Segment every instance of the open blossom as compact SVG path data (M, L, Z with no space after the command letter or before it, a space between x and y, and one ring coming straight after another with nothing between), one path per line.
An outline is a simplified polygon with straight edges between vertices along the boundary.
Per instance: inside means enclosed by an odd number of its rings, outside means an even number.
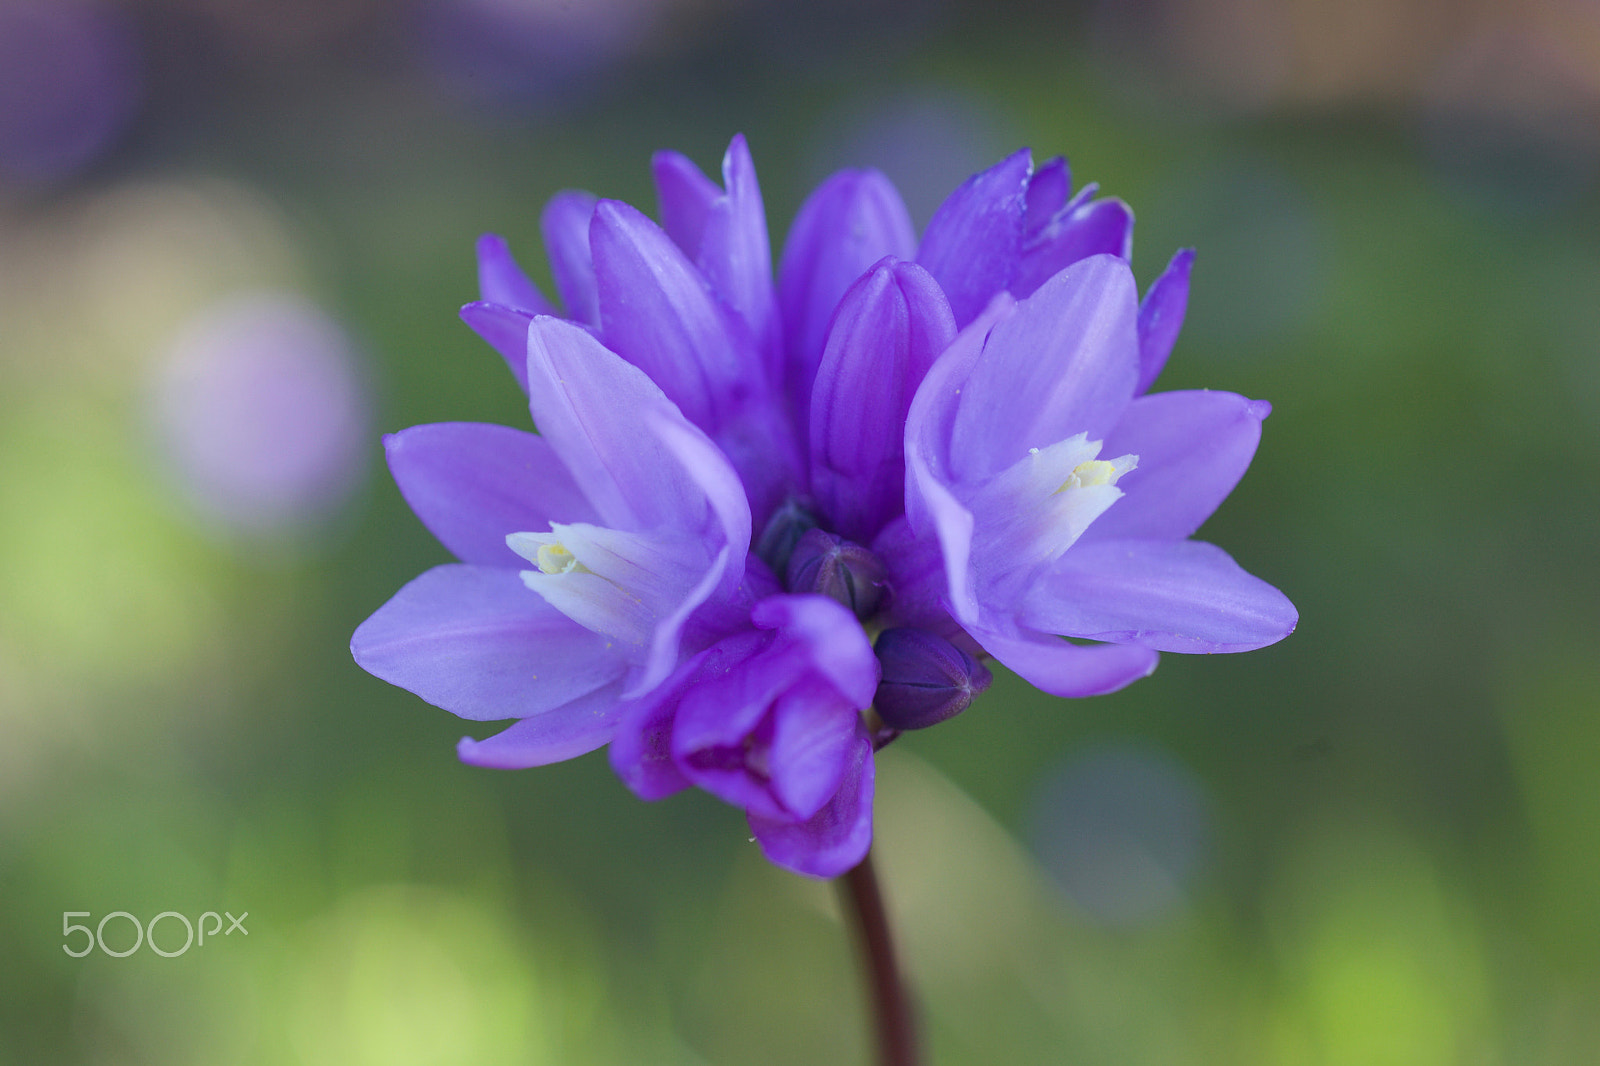
M1222 392L1144 394L1168 357L1184 314L1192 255L1180 252L1140 302L1128 266L1133 216L1122 202L1072 190L1064 160L1035 168L1024 150L969 180L940 208L919 241L892 184L873 170L836 173L804 203L787 238L774 285L764 208L744 138L731 143L719 186L676 152L655 157L661 225L625 204L566 191L548 205L541 224L564 314L530 282L497 236L479 240L480 299L462 317L500 352L527 393L538 434L481 424L420 426L388 438L390 465L407 502L460 561L416 578L357 631L351 647L364 668L468 719L518 719L489 740L461 742L465 762L511 768L545 764L608 744L617 774L645 799L697 786L742 809L768 858L799 873L832 877L859 862L870 843L874 746L959 713L988 685L987 656L1049 692L1070 697L1110 691L1151 672L1160 651L1242 651L1282 639L1297 621L1289 601L1212 546L1187 539L1235 485L1253 455L1268 405Z

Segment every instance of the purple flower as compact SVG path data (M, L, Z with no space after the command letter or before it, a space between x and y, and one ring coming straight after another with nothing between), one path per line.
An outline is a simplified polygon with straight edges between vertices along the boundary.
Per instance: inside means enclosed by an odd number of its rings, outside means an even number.
M462 759L487 766L526 767L569 758L609 742L625 696L652 689L674 670L684 649L697 650L750 611L754 598L745 580L750 511L739 482L724 458L644 374L568 323L542 316L528 328L526 371L537 435L499 426L462 423L419 426L386 438L390 466L402 493L423 522L463 562L434 568L410 583L355 631L352 653L363 668L467 719L522 719L488 741L461 743Z
M1159 651L1224 652L1250 650L1275 642L1293 630L1298 614L1280 591L1240 569L1220 548L1187 539L1238 482L1254 453L1269 404L1224 392L1176 392L1134 397L1141 378L1140 314L1131 272L1123 259L1100 254L1069 266L1021 302L1002 292L945 352L921 386L907 422L911 540L937 543L946 588L940 602L983 649L1044 691L1068 697L1109 692L1153 671ZM1105 642L1087 646L1061 641L1052 634Z
M480 296L461 316L500 352L525 390L539 433L465 424L421 426L387 438L391 468L409 504L460 561L416 578L357 631L352 648L364 668L468 719L520 719L489 740L460 742L464 761L509 769L564 759L608 743L618 776L648 800L695 785L743 809L768 858L809 876L835 876L861 860L870 842L874 744L955 715L988 685L981 659L992 655L1047 691L1070 696L1109 691L1153 670L1158 651L1239 651L1281 639L1296 621L1288 601L1211 546L1186 540L1249 465L1267 405L1222 393L1142 394L1167 360L1185 311L1191 255L1180 252L1139 305L1127 262L1132 218L1124 204L1072 191L1064 160L1034 169L1025 151L968 180L937 212L919 243L895 189L876 171L841 171L811 194L788 234L774 286L764 211L749 150L737 136L725 156L720 186L675 152L655 156L661 226L627 205L569 190L552 199L541 222L565 321L492 234L478 242Z
M694 784L745 810L753 833L772 862L814 876L835 876L859 862L870 842L873 777L872 746L859 711L870 703L879 678L876 660L854 619L841 605L822 597L778 595L763 600L752 613L753 630L736 633L690 659L657 691L628 705L610 753L614 769L639 795L654 800Z

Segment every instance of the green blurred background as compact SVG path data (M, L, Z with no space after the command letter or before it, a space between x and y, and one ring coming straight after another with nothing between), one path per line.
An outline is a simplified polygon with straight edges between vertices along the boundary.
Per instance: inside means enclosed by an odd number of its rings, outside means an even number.
M518 390L494 353L454 317L476 295L472 241L502 232L549 291L537 229L542 202L572 185L653 208L649 153L676 146L711 171L736 131L750 136L776 246L807 189L838 165L879 165L900 184L920 225L949 188L1020 144L1127 199L1139 216L1135 269L1144 285L1180 245L1199 249L1188 322L1162 386L1214 387L1272 400L1262 448L1247 479L1201 534L1283 589L1303 614L1285 643L1244 657L1167 657L1153 677L1111 697L1069 703L1035 695L1009 676L965 715L902 740L880 758L878 852L936 1063L1443 1065L1593 1063L1600 1056L1600 14L1580 0L1141 0L1089 4L912 3L909 0L0 0L0 1064L811 1064L867 1061L855 970L830 890L762 863L738 813L699 794L639 803L609 773L603 754L519 773L459 765L464 723L360 672L348 634L425 567L446 561L381 467L380 435L423 421L527 422ZM82 913L247 912L246 932L174 955L80 951ZM135 943L127 917L102 928L113 951ZM156 943L176 951L182 922L166 918Z

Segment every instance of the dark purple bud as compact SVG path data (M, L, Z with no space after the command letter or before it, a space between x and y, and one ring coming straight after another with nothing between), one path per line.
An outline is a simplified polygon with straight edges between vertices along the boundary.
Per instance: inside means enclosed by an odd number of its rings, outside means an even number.
M870 618L886 605L887 573L884 564L866 548L814 527L800 537L789 560L786 585L791 593L814 593L830 597L850 609L862 620Z
M781 579L787 572L790 559L798 542L805 532L818 526L816 518L805 504L790 497L779 507L768 521L753 548L753 553L770 567L775 575Z
M885 630L876 640L875 651L881 667L881 678L873 704L884 724L899 730L919 729L939 723L965 710L991 683L991 673L972 656L937 635L915 628L898 628Z

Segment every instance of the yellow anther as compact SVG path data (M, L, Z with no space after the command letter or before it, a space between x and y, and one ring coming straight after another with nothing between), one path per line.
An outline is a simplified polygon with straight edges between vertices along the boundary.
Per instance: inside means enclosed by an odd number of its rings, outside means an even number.
M1114 484L1121 472L1113 462L1095 459L1083 462L1077 465L1056 492L1063 492L1069 489Z
M540 571L546 574L585 573L590 572L569 550L559 543L539 545L536 561Z

